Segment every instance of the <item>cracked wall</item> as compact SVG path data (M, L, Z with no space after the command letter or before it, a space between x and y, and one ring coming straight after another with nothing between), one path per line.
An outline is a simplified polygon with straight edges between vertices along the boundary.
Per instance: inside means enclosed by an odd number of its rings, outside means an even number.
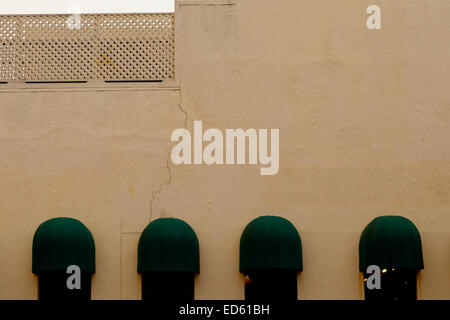
M420 273L418 295L419 299L446 299L450 297L449 253L450 249L450 126L448 111L450 73L446 71L450 46L441 40L449 37L448 3L444 1L384 1L382 5L383 30L373 32L365 28L366 9L373 1L353 0L338 4L334 1L286 1L282 2L249 1L206 1L194 6L191 1L177 8L177 71L183 94L183 107L189 113L188 127L192 134L193 120L202 120L204 129L217 128L223 132L227 128L280 128L280 170L276 176L259 176L257 166L210 166L204 165L172 166L172 182L155 203L156 210L172 213L187 221L197 233L200 243L201 272L196 281L196 298L201 299L240 299L244 297L243 277L238 270L239 238L246 224L257 216L268 214L280 215L290 220L299 230L303 242L304 270L299 277L299 299L363 299L362 279L358 269L358 242L363 229L375 216L395 214L406 216L414 221L421 233L424 251L425 269Z
M139 234L150 220L150 197L168 177L166 162L167 155L170 150L170 136L172 128L184 125L184 115L178 108L180 98L179 89L175 88L152 88L140 91L129 89L103 91L93 90L67 92L63 90L49 91L0 93L0 180L1 184L0 195L1 228L0 237L0 287L9 289L0 291L0 299L35 299L37 294L37 279L31 272L31 247L33 235L38 225L46 219L58 216L66 216L80 219L92 232L96 246L97 271L93 278L92 299L114 299L125 298L121 270L121 250L127 243L129 235ZM125 270L136 277L137 244L131 254L134 268Z
M383 30L372 32L365 28L365 8L374 1L350 0L338 5L335 0L274 2L247 0L243 1L178 1L176 11L176 77L180 87L159 87L80 90L76 89L0 90L0 289L0 299L36 298L36 278L31 272L31 240L36 227L47 218L63 215L81 219L93 233L97 248L97 272L93 280L92 299L140 299L140 279L136 272L137 246L140 233L151 218L171 216L183 219L196 231L200 244L201 273L195 280L196 299L240 299L244 297L243 277L238 270L239 238L246 224L258 215L275 214L289 219L299 230L303 245L304 270L299 277L299 299L363 299L362 279L358 271L358 242L361 231L376 215L397 214L412 218L422 235L425 268L420 274L418 293L420 299L449 299L450 233L450 121L448 88L450 73L446 71L450 46L441 40L449 37L448 3L444 0L383 1ZM204 165L174 166L169 159L171 131L184 126L192 131L193 120L202 120L204 128L280 128L280 170L276 176L260 176L257 165L211 166Z

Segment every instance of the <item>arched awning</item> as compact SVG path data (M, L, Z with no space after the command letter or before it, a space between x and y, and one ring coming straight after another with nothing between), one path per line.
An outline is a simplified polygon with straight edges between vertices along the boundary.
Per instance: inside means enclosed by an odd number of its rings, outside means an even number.
M185 271L198 273L200 271L199 264L199 245L197 237L193 229L185 222L179 219L173 218L160 218L151 222L144 230L141 235L138 246L138 272L153 271Z
M424 268L423 261L421 240L420 235L413 222L404 217L398 216L380 216L371 221L362 232L359 245L359 270L365 272L369 265L376 265L383 269L393 267L401 269L414 269L418 270Z
M48 220L42 223L37 229L34 235L32 253L32 272L36 274L43 271L65 271L69 265L78 265L82 271L95 273L95 244L91 232L79 221L72 218L60 217Z
M301 239L295 227L286 219L276 216L262 216L255 219L248 224L241 235L240 244L240 272L244 272L257 269L294 269L299 271L303 271L302 258L302 250Z

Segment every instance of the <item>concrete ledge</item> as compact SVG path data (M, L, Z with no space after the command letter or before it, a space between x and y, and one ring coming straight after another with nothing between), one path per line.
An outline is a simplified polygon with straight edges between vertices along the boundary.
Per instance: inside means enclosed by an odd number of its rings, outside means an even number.
M176 81L150 82L115 82L91 81L76 83L62 83L64 82L56 83L26 83L23 81L13 81L0 84L0 93L17 92L37 92L42 91L46 92L57 91L138 91L161 90L180 90L180 84Z

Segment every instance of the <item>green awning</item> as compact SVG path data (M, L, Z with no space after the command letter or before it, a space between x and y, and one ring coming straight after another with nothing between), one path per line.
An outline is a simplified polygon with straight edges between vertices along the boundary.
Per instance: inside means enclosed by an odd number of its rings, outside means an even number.
M199 245L197 237L193 229L185 222L179 219L173 218L160 218L151 222L144 230L141 235L138 246L138 272L151 271L186 271L198 273L200 271L199 264Z
M371 221L362 232L359 245L359 265L360 271L364 272L369 265L376 265L383 269L392 267L406 269L414 269L418 270L424 268L423 261L421 240L420 235L413 222L404 217L398 216L380 216Z
M80 221L70 218L60 217L48 220L41 224L37 229L34 235L32 253L32 272L36 274L43 271L58 271L67 270L68 265L78 265L82 271L95 272L95 244L91 233Z
M240 272L258 269L293 269L303 271L302 258L302 250L301 239L295 227L286 219L276 216L262 216L255 219L248 224L241 235L240 244Z

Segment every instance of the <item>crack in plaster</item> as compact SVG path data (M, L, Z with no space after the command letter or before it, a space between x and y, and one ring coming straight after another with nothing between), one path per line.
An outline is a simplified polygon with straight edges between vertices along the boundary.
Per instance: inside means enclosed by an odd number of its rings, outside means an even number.
M155 197L161 193L164 186L168 187L172 181L172 172L170 166L170 162L172 142L170 142L169 145L169 150L167 156L166 165L165 169L166 168L168 172L168 179L160 184L158 190L154 191L151 192L151 198L149 202L149 206L150 212L149 222L152 221L153 215L153 204L156 199ZM185 116L184 124L184 128L187 129L188 113L182 106L183 97L182 96L182 91L180 87L180 99L178 104L178 108Z

